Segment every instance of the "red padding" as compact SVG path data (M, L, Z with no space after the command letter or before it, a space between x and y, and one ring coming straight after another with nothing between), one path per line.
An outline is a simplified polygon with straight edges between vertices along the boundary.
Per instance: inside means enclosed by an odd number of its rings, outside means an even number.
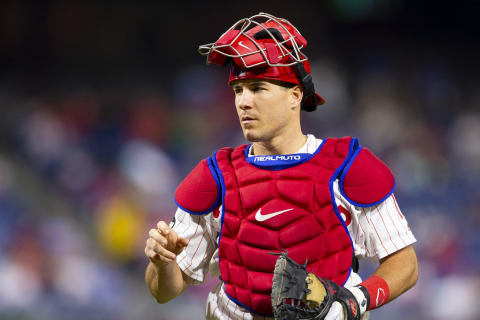
M263 45L265 45L267 56L271 64L276 64L280 62L280 55L277 48L274 43L269 43L267 42Z
M365 287L364 288L368 291L370 298L370 302L367 310L375 309L388 302L390 297L390 293L389 286L383 278L376 276L371 276L363 282L358 285Z
M353 163L347 172L343 182L343 189L346 196L351 200L362 205L367 205L374 204L383 199L393 190L395 183L393 175L389 168L369 150L365 148L363 148L353 161Z
M238 30L230 30L227 32L221 37L217 40L215 44L218 45L224 45L231 44L232 40L241 32Z
M219 192L215 181L209 168L206 160L204 158L181 183L178 187L175 193L175 199L178 205L185 209L194 213L201 213L212 209L217 199Z
M231 48L228 46L225 47L221 47L216 50L218 50L222 52L211 51L208 58L210 62L214 63L215 64L223 66L226 62L228 57L224 54L231 54ZM231 44L232 40L238 35L240 31L238 30L230 30L220 38L214 43L218 46L228 45Z

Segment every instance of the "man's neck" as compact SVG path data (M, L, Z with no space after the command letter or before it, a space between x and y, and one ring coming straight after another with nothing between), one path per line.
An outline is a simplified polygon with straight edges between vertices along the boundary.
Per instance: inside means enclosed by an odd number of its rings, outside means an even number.
M300 131L296 134L287 135L281 136L277 136L268 141L264 141L254 142L252 145L254 155L273 155L292 154L299 150L307 141L307 136Z

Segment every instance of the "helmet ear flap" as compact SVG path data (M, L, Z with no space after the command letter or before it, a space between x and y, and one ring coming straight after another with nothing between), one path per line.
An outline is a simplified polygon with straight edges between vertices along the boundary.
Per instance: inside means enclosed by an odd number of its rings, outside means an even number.
M310 112L316 110L318 103L318 98L316 94L311 74L307 72L305 68L302 63L297 63L293 68L299 81L303 88L303 95L301 103L301 108L306 111Z

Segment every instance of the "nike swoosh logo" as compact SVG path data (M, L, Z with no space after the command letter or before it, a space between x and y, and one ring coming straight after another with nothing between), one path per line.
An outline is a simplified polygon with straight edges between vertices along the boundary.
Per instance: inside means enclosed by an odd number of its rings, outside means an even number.
M379 306L379 302L381 304L383 304L385 296L385 293L383 289L382 288L378 288L377 293L376 302L376 306ZM379 301L379 299L381 296L381 301Z
M242 43L242 41L239 41L238 44L243 47L249 50L250 51L252 51L252 49Z
M293 210L293 208L288 209L264 215L261 214L261 208L256 212L255 217L256 220L261 222L267 220L283 213L286 212Z

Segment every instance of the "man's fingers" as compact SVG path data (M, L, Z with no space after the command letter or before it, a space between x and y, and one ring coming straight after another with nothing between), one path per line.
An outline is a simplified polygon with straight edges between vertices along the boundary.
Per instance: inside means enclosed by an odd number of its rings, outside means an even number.
M188 240L184 238L180 237L178 237L175 250L174 251L177 255L181 253L183 250L188 244Z
M157 264L159 261L163 263L163 264L167 264L173 262L174 260L158 254L158 253L151 249L146 249L145 252L146 256L154 263Z
M175 254L179 254L184 247L188 244L188 240L187 240L182 237L178 236L178 234L173 230L171 230L168 234L167 238L168 242L166 248L171 251L177 253Z
M182 237L179 237L175 231L169 227L165 221L159 221L157 224L157 229L151 229L149 232L149 237L165 248L169 252L174 254L178 254L182 251L184 247L188 245L188 240ZM158 252L160 249L155 248L154 251Z
M146 248L149 248L155 251L156 249L154 248L158 247L162 247L161 246L158 242L151 238L148 238L146 244Z
M163 256L169 259L175 259L176 257L175 253L172 252L168 250L161 245L153 239L149 238L150 239L147 239L146 247L145 251L150 250L151 250L156 254Z
M178 238L178 242L182 247L182 248L188 245L189 240L185 239L187 238L180 237Z
M164 236L166 237L168 242L167 247L167 249L171 250L175 250L175 249L177 246L178 236L175 231L171 230L168 230L168 234Z
M174 253L167 249L162 246L158 246L158 245L153 248L152 249L156 252L162 256L164 256L170 259L175 259L176 257L175 253Z
M157 230L159 229L151 229L149 232L149 237L161 244L161 245L166 246L167 244L167 239Z
M163 235L167 235L169 234L171 229L165 221L159 221L157 224L157 228Z

